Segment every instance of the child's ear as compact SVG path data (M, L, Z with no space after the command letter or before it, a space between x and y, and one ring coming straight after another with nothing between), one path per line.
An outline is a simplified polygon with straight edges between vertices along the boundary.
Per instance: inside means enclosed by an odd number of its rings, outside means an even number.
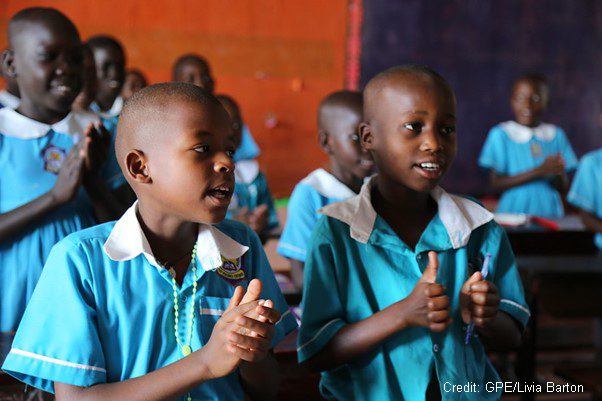
M5 49L2 53L2 57L1 55L2 61L2 69L3 73L7 74L9 77L14 78L17 76L16 71L14 67L14 55L13 51L9 49Z
M327 132L323 130L319 130L318 137L320 147L324 150L325 153L330 154L332 153L332 147L330 143L330 136Z
M363 122L359 125L358 129L360 138L360 142L363 148L367 150L371 150L374 148L373 143L373 139L374 139L372 131L370 125L367 123Z
M128 152L125 158L125 174L130 177L133 181L144 184L152 183L152 178L151 178L146 156L143 151L137 150L133 150Z

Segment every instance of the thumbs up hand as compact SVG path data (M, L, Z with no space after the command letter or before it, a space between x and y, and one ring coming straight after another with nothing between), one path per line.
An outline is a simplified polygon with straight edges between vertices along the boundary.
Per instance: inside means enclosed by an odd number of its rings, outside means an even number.
M461 290L460 297L461 314L463 321L467 324L473 321L476 327L481 328L492 322L499 308L500 299L497 287L492 282L483 279L481 272L477 271L465 282Z
M438 257L436 252L431 251L428 255L429 261L425 270L422 276L409 296L402 301L404 304L407 315L405 321L408 326L417 326L428 327L431 331L438 332L445 330L451 322L450 315L450 302L448 297L444 293L444 286L435 282L436 281L439 264Z

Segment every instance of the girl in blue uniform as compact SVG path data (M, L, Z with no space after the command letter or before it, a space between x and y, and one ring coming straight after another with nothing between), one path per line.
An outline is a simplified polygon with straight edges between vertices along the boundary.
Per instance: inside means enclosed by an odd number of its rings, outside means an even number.
M273 199L269 189L266 177L260 169L259 164L256 159L248 159L236 160L235 152L235 173L236 181L235 190L229 208L228 217L248 224L259 236L264 244L271 234L270 232L278 227L279 223ZM239 107L234 99L226 95L216 95L232 119L232 130L234 134L237 151L241 148L243 122Z
M517 79L514 84L511 99L511 104L516 120L500 123L491 129L479 157L479 165L490 170L490 180L492 189L501 195L496 211L502 213L522 213L547 217L561 217L564 213L562 202L562 197L568 189L567 173L575 169L577 165L577 159L563 130L559 127L541 122L542 116L546 109L550 90L544 77L536 74L528 74Z
M495 349L511 349L520 343L521 332L529 316L514 258L504 230L494 222L493 215L474 201L446 193L438 184L454 160L457 145L455 96L448 83L437 73L425 67L411 65L389 69L369 81L364 93L364 122L360 126L361 143L372 155L379 174L365 183L358 195L346 201L325 206L312 235L306 261L303 313L298 346L299 362L322 372L321 391L330 400L455 400L459 398L454 386L470 384L470 399L488 400L499 399L501 392L483 387L487 383L501 380L486 357L485 344Z
M7 107L0 110L0 164L3 170L0 183L0 331L15 331L51 248L56 242L70 233L94 224L96 220L105 221L119 217L122 208L109 191L124 183L116 164L101 172L102 163L107 159L109 136L95 115L70 110L71 106L81 87L82 59L81 43L76 28L64 15L53 9L32 8L21 11L12 18L9 27L9 48L5 55L9 72L17 81L20 89L21 101L16 111Z

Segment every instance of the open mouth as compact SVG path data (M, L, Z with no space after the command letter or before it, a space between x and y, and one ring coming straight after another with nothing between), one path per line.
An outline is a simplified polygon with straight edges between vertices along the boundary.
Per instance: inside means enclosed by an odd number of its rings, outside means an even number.
M219 199L223 199L231 197L232 191L230 188L224 186L220 186L209 190L208 193L209 196L212 196Z
M70 84L58 84L53 86L53 90L57 93L63 96L66 96L71 95L75 93L74 87Z
M114 89L115 89L119 88L121 84L119 80L109 80L107 84L109 88Z
M442 176L444 171L444 167L443 163L437 162L422 162L415 165L415 166L419 173L424 177L428 179L436 179Z

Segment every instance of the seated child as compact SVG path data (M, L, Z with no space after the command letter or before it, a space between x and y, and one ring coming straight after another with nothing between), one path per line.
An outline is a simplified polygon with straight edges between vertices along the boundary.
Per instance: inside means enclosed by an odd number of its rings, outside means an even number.
M318 209L328 204L344 200L357 194L365 178L372 172L373 164L370 155L360 146L358 127L362 119L362 96L360 92L338 91L327 96L321 103L318 110L318 137L320 146L329 157L330 163L330 172L320 168L312 172L295 186L288 205L288 217L277 250L283 256L291 260L291 274L294 284L299 288L303 288L303 266L306 259L306 251L311 233L319 218Z
M2 72L1 74L5 82L5 89L0 91L0 108L7 107L14 109L18 107L20 102L19 95L19 90L18 85L16 79L9 75L3 62L0 67ZM9 49L5 49L6 52Z
M582 157L569 192L567 198L568 202L580 209L581 218L585 226L590 230L595 232L595 242L598 248L602 249L602 149L598 149L587 154Z
M561 196L568 190L568 179L566 173L576 169L577 159L563 130L559 127L541 122L542 116L546 109L549 95L549 87L544 77L536 74L529 74L519 77L514 84L510 103L515 116L515 121L508 121L497 125L490 130L479 159L479 165L490 170L490 181L494 192L502 193L496 212L505 213L523 213L547 217L562 217L564 213Z
M364 122L360 126L361 143L372 155L379 174L368 181L354 198L325 207L311 237L306 263L302 322L299 335L298 359L310 369L322 371L321 391L328 398L340 400L407 400L458 399L458 393L449 392L452 385L475 383L481 400L499 399L501 393L485 391L485 383L500 381L484 350L484 343L494 348L507 349L517 346L529 315L511 248L504 230L494 222L492 214L472 200L449 194L437 185L453 162L456 152L456 119L455 96L450 86L440 75L426 67L409 65L388 69L370 80L364 92ZM469 322L474 323L474 336L467 332Z
M136 69L131 69L126 72L124 84L121 93L122 99L126 100L130 97L135 93L148 85L146 78L140 70Z
M71 106L82 85L82 53L79 35L73 23L57 10L46 8L29 8L16 13L9 23L8 35L9 45L5 58L9 75L17 80L20 89L21 101L16 111L7 107L0 110L0 162L3 169L0 179L0 288L0 332L15 331L52 246L70 233L92 225L99 221L107 221L119 217L123 210L110 192L125 181L117 164L106 164L109 136L96 115L71 110Z
M273 398L278 383L276 362L268 351L296 326L277 285L259 239L253 231L241 223L224 219L234 187L234 144L227 114L215 97L194 85L179 83L164 83L143 88L128 100L119 119L116 150L122 170L138 196L138 202L127 211L119 221L104 224L70 235L54 247L3 367L8 373L29 384L56 393L57 400L166 400L186 396L187 400L241 400L246 396L260 400Z
M235 190L229 208L228 217L246 223L257 233L264 244L268 237L270 230L277 228L279 224L277 214L265 175L259 170L259 163L255 160L240 160L235 163L235 175L236 179ZM217 95L218 99L229 114L232 121L232 128L235 139L235 147L239 148L242 137L242 117L238 105L233 98L225 95Z
M209 65L205 58L196 54L185 54L175 61L172 71L172 77L173 81L191 83L203 88L214 94L215 82ZM248 127L243 122L242 131L242 140L236 150L235 157L235 161L247 160L251 160L259 156L260 150L254 140Z
M114 37L103 35L99 35L91 38L87 41L87 45L92 49L95 63L98 82L98 86L95 101L91 104L90 109L95 112L101 113L104 117L109 118L114 117L119 115L123 106L123 99L120 94L125 78L125 62L126 58L124 50L121 44Z

